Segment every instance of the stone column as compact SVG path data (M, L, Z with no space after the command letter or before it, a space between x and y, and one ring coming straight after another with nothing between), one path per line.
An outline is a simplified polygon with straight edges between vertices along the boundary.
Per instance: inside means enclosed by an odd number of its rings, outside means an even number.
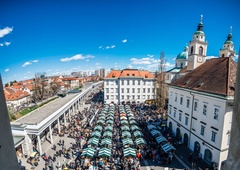
M230 143L229 147L227 160L222 163L222 165L221 169L224 170L235 170L239 169L240 165L240 141L239 143L240 135L240 51L239 49L238 60L237 71L235 88L234 97L234 104L233 108L232 121L230 137Z
M42 149L41 142L40 135L37 135L38 143L39 149L38 147L40 155L42 155Z
M50 139L51 145L53 142L52 131L51 124L49 127Z
M64 124L66 127L66 112L64 112Z
M57 119L58 127L58 133L60 134L61 131L59 118Z

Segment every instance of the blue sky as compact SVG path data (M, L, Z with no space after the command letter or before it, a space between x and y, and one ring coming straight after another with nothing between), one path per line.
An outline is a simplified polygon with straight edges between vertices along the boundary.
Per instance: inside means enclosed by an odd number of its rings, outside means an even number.
M240 12L239 8L240 4L237 0L204 0L200 1L190 0L145 0L64 0L51 0L50 2L42 0L26 1L28 0L0 0L0 71L4 82L8 82L14 80L21 80L33 78L36 72L46 72L47 76L69 74L74 71L80 71L95 70L103 68L109 70L110 68L123 69L128 67L133 68L140 68L152 71L156 71L160 53L164 51L168 68L172 67L174 63L174 59L179 53L183 51L184 46L191 40L192 35L195 31L200 20L200 15L203 15L204 30L208 44L207 56L219 56L219 51L227 37L231 25L233 29L232 33L236 51L237 52L240 45Z

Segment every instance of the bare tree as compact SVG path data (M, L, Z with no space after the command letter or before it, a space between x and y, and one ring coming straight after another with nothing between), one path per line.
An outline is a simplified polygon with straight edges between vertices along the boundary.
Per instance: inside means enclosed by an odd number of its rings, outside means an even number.
M44 72L42 73L35 73L35 78L33 79L34 85L34 91L32 97L35 103L38 101L42 101L46 92L45 87L47 86L46 81L46 73Z
M167 96L166 93L167 95L167 90L165 82L166 68L166 63L167 61L165 60L165 56L164 52L161 52L160 54L160 58L159 69L157 73L156 74L157 81L156 86L156 103L157 107L161 109L165 107L166 103Z

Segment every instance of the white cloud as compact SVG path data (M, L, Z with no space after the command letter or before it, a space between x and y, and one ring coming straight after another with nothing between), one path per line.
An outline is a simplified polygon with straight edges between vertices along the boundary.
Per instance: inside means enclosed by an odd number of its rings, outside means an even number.
M123 43L126 43L127 41L127 39L122 40Z
M5 69L5 72L8 72L9 70L10 69Z
M147 56L151 58L153 58L155 56L153 55L148 54Z
M135 65L140 64L145 64L146 65L151 64L151 59L149 58L135 59L137 58L132 58L130 60L132 65L133 64L137 64Z
M104 48L101 46L99 46L99 49Z
M21 66L24 67L25 67L32 64L31 62L26 62Z
M173 59L175 62L176 58L176 57L174 57Z
M0 43L0 46L4 46L4 44Z
M115 48L116 46L115 45L111 45L111 48Z
M132 69L134 67L132 65L128 65L128 67L126 68Z
M109 49L110 47L111 46L106 46L105 49Z
M4 42L5 45L8 46L12 43L10 42Z
M84 60L88 62L90 60L88 59L86 60Z
M62 62L66 62L74 60L83 60L89 58L94 58L94 56L90 55L83 56L82 54L78 54L69 58L63 58L59 60Z
M32 62L36 63L40 61L38 60L33 60Z
M214 58L218 58L218 56L206 56L206 60L208 60Z
M13 31L13 28L7 27L3 28L5 29L0 29L0 38L1 38Z

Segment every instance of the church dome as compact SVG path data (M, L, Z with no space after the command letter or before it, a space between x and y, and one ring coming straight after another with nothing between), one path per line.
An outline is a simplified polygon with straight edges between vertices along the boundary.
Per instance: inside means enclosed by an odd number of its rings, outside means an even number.
M178 55L176 58L176 60L186 60L188 55L188 52L184 51L185 52L182 52L179 54Z
M179 54L178 55L176 58L176 60L187 60L188 58L188 46L185 46L184 49L184 51Z

